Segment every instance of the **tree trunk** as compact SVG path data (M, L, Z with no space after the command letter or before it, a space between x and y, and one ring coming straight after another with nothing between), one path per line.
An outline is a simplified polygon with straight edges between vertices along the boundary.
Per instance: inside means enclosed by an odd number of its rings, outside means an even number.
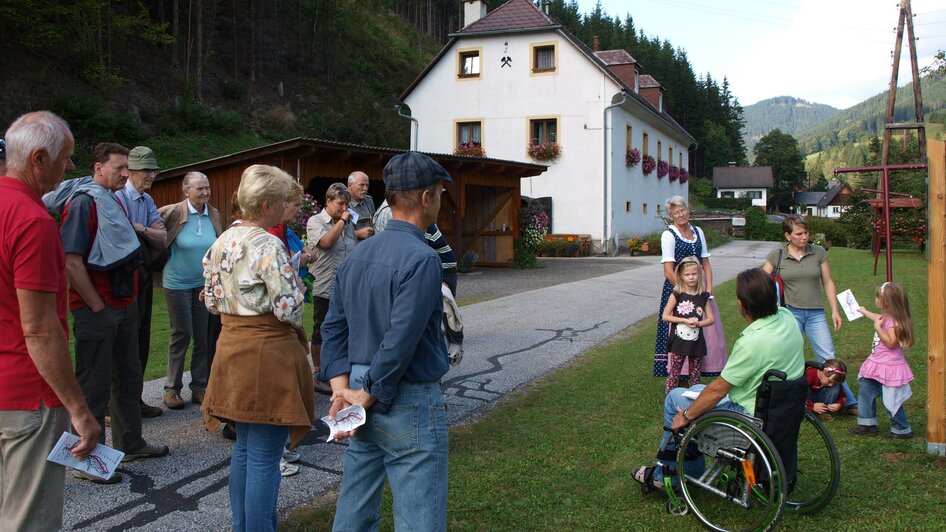
M180 65L178 44L180 35L179 30L179 0L172 0L172 34L171 65L173 69L178 69Z
M197 4L196 31L196 65L195 88L195 95L198 102L202 102L202 82L203 56L203 0L196 0Z
M238 41L237 9L237 0L233 0L232 7L233 5L232 14L232 24L233 44L232 48L233 58L233 75L234 81L239 80L239 64Z
M249 0L250 24L250 59L251 65L249 77L250 81L255 81L257 77L255 76L257 60L256 23L257 23L256 14L256 5L255 0Z

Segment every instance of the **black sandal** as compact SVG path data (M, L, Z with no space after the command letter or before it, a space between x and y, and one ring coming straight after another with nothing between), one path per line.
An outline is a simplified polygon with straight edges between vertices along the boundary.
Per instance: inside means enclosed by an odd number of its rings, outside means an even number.
M664 487L662 482L656 481L653 479L655 469L654 467L642 466L634 471L632 476L641 486L641 493L646 494L656 491L662 491Z

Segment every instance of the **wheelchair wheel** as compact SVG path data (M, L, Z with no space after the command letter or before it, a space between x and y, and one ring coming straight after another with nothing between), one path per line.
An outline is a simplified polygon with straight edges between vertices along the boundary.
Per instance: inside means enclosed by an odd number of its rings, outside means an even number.
M734 412L716 410L699 417L682 438L677 451L677 473L681 476L680 489L691 510L706 528L719 531L738 530L768 530L774 527L782 516L787 488L783 473L784 468L773 443L748 417Z
M793 489L787 497L786 506L788 510L802 514L812 515L824 509L835 498L840 482L840 460L834 441L824 424L811 412L807 412L801 424L798 439L798 461L796 482Z

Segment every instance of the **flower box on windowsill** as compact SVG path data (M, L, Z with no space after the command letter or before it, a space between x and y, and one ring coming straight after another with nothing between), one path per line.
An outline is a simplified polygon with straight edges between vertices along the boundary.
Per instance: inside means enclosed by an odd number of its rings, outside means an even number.
M454 149L454 155L460 156L479 157L485 157L486 153L484 148L479 143L461 143Z
M538 161L553 162L561 155L561 146L555 142L546 142L540 143L534 142L529 145L527 152L530 158Z

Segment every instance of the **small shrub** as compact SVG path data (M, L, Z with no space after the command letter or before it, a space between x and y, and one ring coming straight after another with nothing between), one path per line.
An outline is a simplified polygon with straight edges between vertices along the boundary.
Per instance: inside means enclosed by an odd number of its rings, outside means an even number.
M626 246L629 252L639 251L642 243L642 239L638 238L631 238L626 241Z
M228 80L223 82L221 90L222 95L225 99L233 101L240 101L244 99L248 93L247 85L238 81Z
M478 259L478 256L475 252L471 251L462 256L458 263L458 273L467 273L473 270Z
M277 105L263 114L261 122L264 128L276 132L284 134L290 134L295 132L297 119L296 116L288 106L284 105Z
M816 234L822 234L827 246L823 247L837 246L845 248L848 244L848 232L846 228L835 220L827 218L815 217L805 217L813 241Z

